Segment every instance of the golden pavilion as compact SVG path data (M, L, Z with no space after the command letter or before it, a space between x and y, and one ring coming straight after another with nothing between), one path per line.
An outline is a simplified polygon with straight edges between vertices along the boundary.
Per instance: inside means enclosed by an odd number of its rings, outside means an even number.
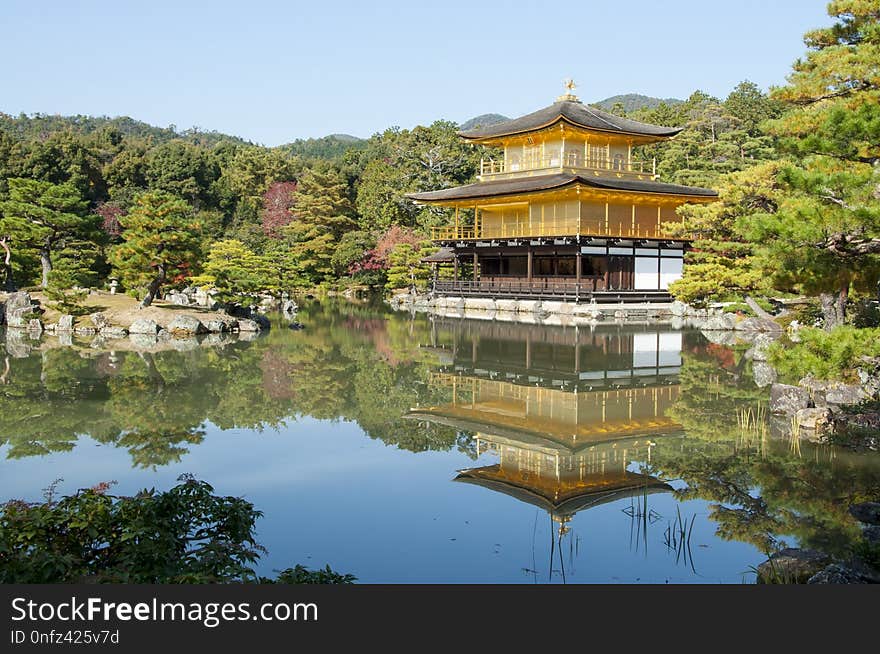
M612 302L669 300L668 284L681 277L686 241L665 236L665 224L681 221L675 209L684 203L705 203L717 200L717 193L710 189L659 182L654 164L633 159L634 147L672 139L682 128L660 127L620 117L582 103L572 92L572 82L554 104L519 118L458 133L469 142L495 148L499 157L481 160L478 182L463 186L407 195L416 202L454 209L454 224L434 229L433 240L442 249L426 261L452 265L451 279L435 279L434 292L439 295Z

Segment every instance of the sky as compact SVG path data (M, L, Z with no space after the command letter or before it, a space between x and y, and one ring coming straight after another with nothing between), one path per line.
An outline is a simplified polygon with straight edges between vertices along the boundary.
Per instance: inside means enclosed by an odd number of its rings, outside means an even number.
M793 62L805 52L802 37L807 30L829 24L825 0L584 0L556 2L482 0L434 2L240 0L236 1L98 0L0 0L0 112L129 116L155 125L220 131L270 146L340 132L365 138L390 126L408 128L442 119L460 122L487 112L515 117L548 105L563 91L562 80L569 77L577 83L576 94L589 103L623 92L684 99L697 88L723 99L740 80L749 79L763 88L783 84Z

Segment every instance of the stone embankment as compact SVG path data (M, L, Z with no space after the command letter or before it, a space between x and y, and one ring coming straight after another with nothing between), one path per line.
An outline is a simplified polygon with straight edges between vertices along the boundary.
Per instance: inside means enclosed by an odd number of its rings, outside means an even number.
M7 326L6 351L13 356L27 356L42 338L51 337L58 341L52 345L73 346L75 337L80 343L87 342L93 348L150 350L163 349L190 349L204 344L215 345L234 335L240 340L248 340L270 327L269 319L255 311L239 308L233 311L236 315L215 312L192 315L175 310L152 307L148 317L138 317L130 312L115 312L116 321L104 312L97 311L85 316L75 317L69 314L54 315L52 322L45 321L46 311L26 292L16 292L8 295L0 301L0 325ZM295 305L286 307L292 316L295 311Z

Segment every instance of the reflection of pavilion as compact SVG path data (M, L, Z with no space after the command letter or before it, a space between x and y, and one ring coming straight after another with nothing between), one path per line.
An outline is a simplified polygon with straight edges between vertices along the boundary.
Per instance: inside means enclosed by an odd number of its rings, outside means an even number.
M516 383L569 389L616 388L676 384L681 364L683 332L657 326L601 325L594 327L561 327L497 322L467 321L435 318L433 322L431 350L439 355L442 371L467 376L496 379Z
M409 417L442 424L473 433L478 454L489 452L498 455L498 464L462 470L455 480L479 485L544 509L560 527L560 536L576 512L616 500L672 490L664 481L628 470L633 462L650 460L653 437L680 431L682 427L666 416L667 409L678 399L682 332L614 326L604 329L566 329L493 323L453 323L431 345L443 355L441 369L431 377L431 385L445 396L445 402L413 409Z

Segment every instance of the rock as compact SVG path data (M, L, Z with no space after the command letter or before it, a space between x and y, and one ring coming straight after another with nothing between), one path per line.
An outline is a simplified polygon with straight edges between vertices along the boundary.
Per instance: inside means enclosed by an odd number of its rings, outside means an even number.
M678 300L674 300L670 306L670 310L673 316L679 317L683 317L687 315L689 308L687 304Z
M304 329L304 325L303 324L296 321L292 321L288 326L289 329L296 330L300 330Z
M36 307L29 293L24 291L19 291L8 295L5 302L4 313L4 322L9 326L23 326L23 316L33 311Z
M100 330L100 335L109 339L117 339L126 337L128 335L128 331L121 327L108 326Z
M106 340L102 334L98 334L92 340L90 344L90 348L100 350L104 349L106 346Z
M620 320L622 319L626 319L628 314L625 310L615 310L613 315L614 319Z
M158 341L166 343L174 339L171 333L165 329L160 329L156 337Z
M56 327L56 331L61 332L69 332L73 331L74 325L74 317L69 314L62 314L59 318Z
M183 334L202 334L208 331L201 321L194 317L189 315L180 315L173 318L167 327L167 331L174 335Z
M774 343L776 339L767 333L761 332L755 338L751 350L752 356L751 358L755 361L767 361L769 347Z
M239 331L244 332L257 332L261 329L259 324L255 320L247 319L240 319L238 323L238 327Z
M83 326L74 328L74 333L81 336L92 336L96 334L97 330L91 327L86 327Z
M43 333L43 325L39 319L33 318L28 321L27 325L27 329L29 333L38 335Z
M809 392L805 389L795 386L775 383L771 386L770 401L769 405L771 413L779 413L794 416L798 410L808 408L811 400Z
M764 361L757 361L753 363L752 370L753 379L755 383L760 389L777 382L777 373L775 369Z
M832 563L812 576L805 582L808 584L866 584L873 583L872 579L857 569L837 563Z
M832 413L828 408L806 408L800 409L796 412L796 420L799 428L813 430L819 435L827 432L831 424Z
M839 384L827 389L825 393L825 400L828 404L843 405L850 405L857 404L866 399L869 399L867 395L859 385L849 385Z
M805 583L811 578L831 563L831 558L826 554L815 550L795 548L786 548L769 556L768 560L758 566L757 571L757 582L764 584L790 584Z
M166 300L171 303L177 306L190 306L190 300L189 296L182 292L172 292L166 295Z
M204 324L206 329L209 333L224 333L229 331L229 326L226 321L220 320L211 320Z
M851 505L849 509L850 514L857 520L868 525L880 525L880 502L865 502L857 504Z
M281 308L281 312L287 316L291 316L298 310L298 306L291 300L285 300L282 304Z
M110 326L110 321L104 313L101 312L91 313L90 318L93 324L97 330L101 330L105 328Z
M135 319L129 327L128 330L130 334L143 334L155 336L159 330L159 326L155 321L147 319Z
M775 322L775 321L752 317L737 321L733 328L739 331L777 332L775 333L782 333L782 326Z

